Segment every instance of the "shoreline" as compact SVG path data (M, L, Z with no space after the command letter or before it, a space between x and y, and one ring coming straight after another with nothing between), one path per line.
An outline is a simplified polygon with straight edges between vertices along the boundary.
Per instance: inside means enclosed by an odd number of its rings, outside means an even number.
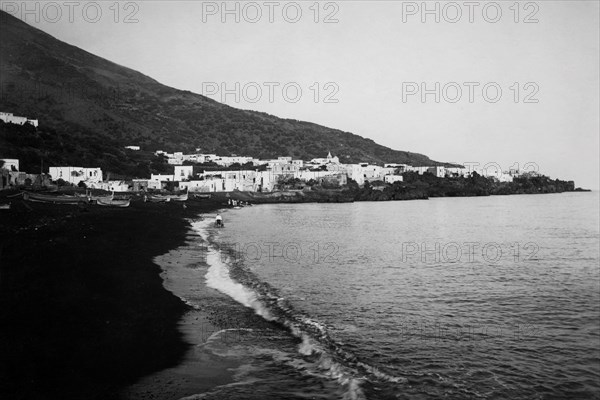
M129 400L140 400L150 398L158 398L168 400L175 400L210 392L214 388L235 382L233 371L240 366L239 362L219 357L211 353L205 346L212 334L221 330L214 320L208 298L215 296L225 296L208 287L204 279L209 265L196 252L198 233L188 226L186 241L178 247L154 258L153 262L161 268L160 276L163 281L163 287L187 305L187 310L181 317L177 325L177 329L189 347L180 361L175 365L143 377L122 391L121 398ZM207 300L200 305L194 305L188 298L202 294Z
M447 192L439 188L423 188L416 185L409 187L391 185L381 189L374 189L370 187L357 189L349 187L338 189L300 190L283 190L271 192L250 192L246 191L218 192L211 193L212 198L224 202L231 198L240 201L256 204L299 203L350 203L354 202L428 200L437 198L490 197L495 196L530 195L577 193L590 193L594 190L576 188L578 189L556 191L554 187L536 187L527 191L498 190L490 193L489 188L475 187L463 192L457 191L454 187Z
M127 209L90 207L84 212L73 206L13 201L12 209L1 214L0 237L0 300L3 306L0 312L0 356L3 361L0 371L0 394L5 398L118 399L122 389L148 375L180 364L192 345L186 341L177 326L190 307L165 288L154 258L184 244L190 226L185 219L221 207L213 201L189 202L186 210L179 204L160 205L135 202Z
M225 208L219 196L207 201L189 201L185 210L180 203L158 204L135 202L127 209L92 207L84 213L75 206L17 202L9 212L0 214L0 300L4 306L0 314L0 323L4 328L0 333L2 365L0 371L0 394L6 398L117 399L123 398L134 400L151 398L174 399L210 392L212 388L233 383L239 362L209 355L202 346L208 339L206 331L215 332L227 325L211 314L217 308L209 303L199 308L188 305L169 279L169 266L176 266L185 273L191 273L186 266L198 262L191 259L190 246L197 234L188 222L201 214ZM204 293L232 300L205 284L205 265L189 276L200 281ZM253 311L245 310L249 314L246 318L255 318Z

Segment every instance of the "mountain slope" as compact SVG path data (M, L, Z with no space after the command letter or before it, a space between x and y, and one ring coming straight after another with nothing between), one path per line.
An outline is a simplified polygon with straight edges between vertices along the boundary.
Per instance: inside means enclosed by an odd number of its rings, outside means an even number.
M116 159L128 156L121 147L128 145L138 145L147 150L190 151L198 147L204 152L217 153L222 155L235 154L266 158L287 155L304 159L322 157L330 151L344 162L396 162L417 165L432 165L437 163L420 154L393 150L360 136L306 122L279 118L263 113L236 109L197 94L168 87L138 72L116 64L60 41L4 12L0 12L0 71L2 92L0 98L0 110L37 119L51 133L34 142L44 147L44 137L60 135L60 143L72 141L70 153L61 154L55 147L44 150L49 163L71 160L77 156L83 162L110 168ZM6 149L17 148L4 137L5 143L0 142L0 157L16 158L15 154L8 154ZM31 146L28 158L35 159L42 150Z

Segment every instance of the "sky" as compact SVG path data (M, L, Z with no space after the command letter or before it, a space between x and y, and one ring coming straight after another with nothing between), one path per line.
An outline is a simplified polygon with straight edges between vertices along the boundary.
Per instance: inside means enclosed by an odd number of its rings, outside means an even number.
M281 117L309 121L361 135L391 148L426 154L434 160L483 166L498 165L505 171L512 167L540 172L554 178L574 180L577 186L599 189L600 86L599 81L600 2L590 1L370 1L120 1L91 2L0 1L1 8L59 39L117 63L139 71L166 85L206 95L234 107L260 111Z

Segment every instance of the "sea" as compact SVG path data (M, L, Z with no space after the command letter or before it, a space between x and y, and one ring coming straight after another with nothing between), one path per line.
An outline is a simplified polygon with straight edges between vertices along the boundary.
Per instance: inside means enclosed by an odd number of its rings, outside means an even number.
M205 257L197 263L206 285L219 294L209 303L220 329L206 332L204 347L216 357L237 361L233 382L188 399L600 399L600 241L598 192L433 199L416 201L254 205L223 212L225 228L215 229L213 215L193 222L195 244ZM199 308L206 307L206 298L185 300Z

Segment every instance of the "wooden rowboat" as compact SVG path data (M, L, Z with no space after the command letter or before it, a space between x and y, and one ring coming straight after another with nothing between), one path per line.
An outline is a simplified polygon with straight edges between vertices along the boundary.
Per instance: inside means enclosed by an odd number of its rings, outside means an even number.
M174 195L169 195L151 194L147 194L145 197L145 201L154 202L167 202L174 201L183 202L188 200L188 193L184 193L186 194Z
M44 203L76 205L84 201L82 199L76 196L72 196L62 195L58 196L52 195L48 195L36 193L24 192L23 195L23 199L27 201L40 202Z
M98 198L96 201L97 205L102 206L108 206L124 208L129 207L130 203L130 200L123 200L109 199Z
M83 199L87 199L90 202L94 201L98 201L100 199L105 201L109 201L114 199L114 192L109 195L95 195L90 191L86 191L86 194L77 194L75 195Z

